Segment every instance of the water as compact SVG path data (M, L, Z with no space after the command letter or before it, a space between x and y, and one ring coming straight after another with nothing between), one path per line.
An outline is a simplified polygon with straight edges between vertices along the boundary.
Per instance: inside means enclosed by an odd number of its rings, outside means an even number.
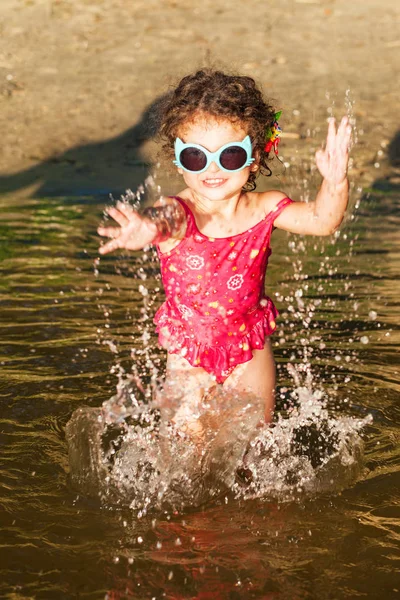
M2 198L2 330L1 501L3 506L0 595L6 598L207 598L350 598L398 598L399 439L398 284L399 254L398 228L399 189L394 176L367 190L354 220L348 220L336 242L301 240L276 232L268 287L277 294L282 316L274 350L279 366L278 408L283 418L271 432L258 432L246 454L244 468L237 473L237 461L245 448L242 440L234 457L225 456L226 442L211 444L208 457L218 456L233 468L214 472L207 461L198 486L181 479L193 470L183 468L184 460L166 464L175 477L174 495L153 480L156 497L162 491L160 502L128 507L135 498L115 499L77 492L71 477L64 429L74 411L86 405L93 412L113 395L118 380L126 380L134 363L146 390L152 385L149 363L162 373L163 355L157 349L147 318L161 299L156 265L150 252L119 261L112 257L103 258L93 274L97 243L96 228L105 198ZM322 439L308 425L289 436L290 416L301 426L298 412L322 398L327 412L318 422L355 432L343 442L339 462L332 462L330 445L307 455L314 441ZM140 461L131 448L117 457L120 472ZM174 437L189 466L196 464L196 448ZM279 465L268 450L269 436L282 440ZM110 431L109 445L117 436ZM296 489L299 472L303 483ZM88 482L88 492L98 483Z

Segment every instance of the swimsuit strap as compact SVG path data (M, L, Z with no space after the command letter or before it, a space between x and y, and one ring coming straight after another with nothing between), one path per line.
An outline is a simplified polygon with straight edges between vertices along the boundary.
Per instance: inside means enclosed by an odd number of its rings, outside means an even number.
M195 219L193 214L191 210L187 205L184 200L177 196L173 196L173 198L179 202L179 203L184 209L187 219L187 225L186 229L185 236L186 237L194 231L198 231L197 230Z
M272 211L270 211L266 217L266 219L271 219L273 223L275 220L287 206L293 203L293 202L294 201L287 197L286 197L279 201L278 203Z

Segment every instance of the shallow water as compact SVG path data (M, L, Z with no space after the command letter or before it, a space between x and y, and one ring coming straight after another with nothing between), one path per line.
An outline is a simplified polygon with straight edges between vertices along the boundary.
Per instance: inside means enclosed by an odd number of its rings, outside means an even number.
M269 496L244 500L225 493L203 504L178 511L150 510L141 518L127 507L117 508L78 494L70 484L65 426L74 410L83 406L98 407L113 394L122 369L130 373L134 348L136 368L149 384L149 362L162 370L164 358L154 344L142 349L150 331L145 314L151 315L162 296L151 297L159 285L157 266L149 252L145 258L139 252L128 260L103 257L94 276L97 241L95 231L105 198L51 198L21 200L1 199L2 274L0 285L2 307L1 462L2 543L0 567L0 596L6 598L281 598L395 598L399 596L398 570L399 562L399 409L400 387L398 305L399 281L399 190L396 184L378 184L365 195L354 220L349 220L336 242L301 240L276 232L268 284L281 311L281 329L275 337L279 379L278 408L285 417L292 404L291 391L298 385L286 368L292 363L303 382L311 369L313 390L320 389L327 395L330 414L337 418L373 416L373 422L364 428L364 465L356 483L345 488L283 502Z

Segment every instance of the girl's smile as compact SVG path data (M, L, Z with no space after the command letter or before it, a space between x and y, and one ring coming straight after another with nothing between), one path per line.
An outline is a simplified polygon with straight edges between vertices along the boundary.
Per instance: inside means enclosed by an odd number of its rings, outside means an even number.
M218 187L222 185L226 182L226 179L220 178L211 178L209 177L203 181L203 184L209 187L213 188Z

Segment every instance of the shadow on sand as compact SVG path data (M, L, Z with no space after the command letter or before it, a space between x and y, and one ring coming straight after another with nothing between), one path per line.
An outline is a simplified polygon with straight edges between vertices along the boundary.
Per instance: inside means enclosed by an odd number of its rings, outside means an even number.
M12 193L26 188L38 186L29 194L33 197L82 196L88 195L121 194L127 189L135 190L149 174L150 164L145 160L142 150L144 144L157 134L159 123L160 108L168 96L164 95L157 98L143 113L138 123L117 137L102 142L73 147L63 154L57 155L30 168L13 174L0 176L0 194Z
M400 129L391 141L388 147L388 160L390 165L393 169L386 177L378 179L375 181L372 187L372 191L376 191L386 193L400 191L400 185Z

